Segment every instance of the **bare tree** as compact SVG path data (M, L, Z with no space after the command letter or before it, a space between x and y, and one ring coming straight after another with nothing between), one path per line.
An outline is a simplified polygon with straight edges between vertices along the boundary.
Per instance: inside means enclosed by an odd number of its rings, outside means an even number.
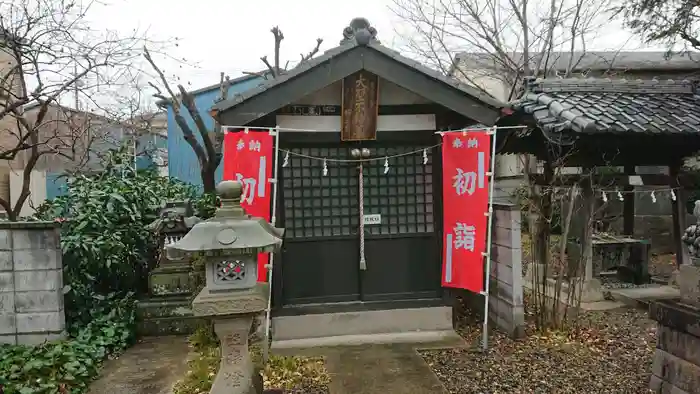
M281 42L285 39L283 32L276 26L271 29L274 39L274 58L273 63L270 63L267 56L263 56L260 58L266 67L266 70L259 72L244 72L248 75L256 75L266 78L264 79L276 78L286 73L289 68L289 60L285 64L283 68L281 65L280 56ZM300 53L300 60L297 66L306 62L318 53L323 42L322 38L316 38L316 44L309 53L306 54Z
M605 14L609 0L465 0L395 0L392 9L408 26L407 34L402 34L407 40L408 51L429 65L447 74L452 74L489 94L494 94L490 81L496 81L509 90L508 96L513 97L524 76L545 76L549 73L555 73L561 77L568 77L576 67L582 53L586 53L587 43L608 20ZM457 54L470 53L469 58L462 59L462 64L458 64Z
M666 45L669 52L683 48L687 50L700 50L700 3L696 0L625 0L614 8L614 17L622 15L628 27L644 38L647 43L657 42Z
M144 56L158 75L159 85L149 83L157 92L153 95L161 100L163 108L172 107L175 121L183 134L185 140L193 150L199 162L201 178L204 192L209 193L215 191L215 173L223 158L223 134L219 131L222 126L215 121L213 130L208 130L203 116L195 103L194 96L181 84L177 84L177 91L172 88L163 70L159 68L148 49L144 47ZM249 75L255 75L268 79L274 79L286 73L290 62L286 62L284 67L281 66L280 49L284 34L278 27L273 27L271 31L274 37L274 58L271 63L266 56L260 57L267 69L260 72L244 72ZM230 86L229 77L222 72L220 77L218 102L228 98L228 91ZM315 46L307 55L301 54L300 64L304 63L318 53L323 40L318 38ZM192 128L184 116L183 109L188 114L194 123Z
M134 166L138 157L147 157L151 159L151 163L158 167L167 166L167 162L162 161L163 157L162 149L156 144L158 140L167 141L167 113L162 110L153 110L153 106L148 104L147 99L151 96L137 80L129 88L126 94L114 98L116 105L105 110L109 120L110 129L100 134L102 138L98 142L105 146L99 148L94 146L90 153L99 158L99 163L103 162L109 150L118 148L123 144L128 144L134 156Z
M531 242L525 242L526 267L530 290L529 314L533 315L536 327L542 330L563 328L568 325L576 326L578 322L576 318L582 301L582 293L587 284L586 264L592 264L593 240L599 230L596 225L603 216L608 204L607 200L599 200L600 190L609 190L617 187L610 177L606 177L614 167L607 165L582 169L580 174L572 174L564 170L571 169L567 163L577 152L575 147L564 149L555 143L547 142L547 150L550 160L528 176L527 190L519 196L521 208L530 212L530 218L536 220L535 230L524 236ZM577 240L574 254L568 249L572 238ZM554 237L551 230L557 226L562 231ZM556 203L561 209L556 215L553 207ZM524 156L524 160L532 160L532 156ZM575 178L577 182L570 182Z
M16 198L0 197L0 204L10 220L16 220L31 193L30 183L33 170L44 165L48 167L56 160L70 163L74 169L89 160L89 145L96 137L96 125L103 127L108 123L104 115L95 115L87 112L88 107L96 109L108 104L99 98L109 96L113 87L124 83L124 78L134 74L141 47L147 37L136 30L127 35L91 26L88 20L90 10L99 5L91 0L9 0L0 2L0 113L0 158L7 169L22 171L22 186ZM74 104L77 108L69 108L61 102Z

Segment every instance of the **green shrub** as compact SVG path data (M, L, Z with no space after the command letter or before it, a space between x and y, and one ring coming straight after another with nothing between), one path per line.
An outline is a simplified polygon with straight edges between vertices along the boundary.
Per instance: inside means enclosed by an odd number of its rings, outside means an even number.
M50 394L63 393L78 394L86 392L90 382L98 375L103 359L120 352L131 344L134 339L133 335L135 318L132 296L128 295L121 299L104 298L103 302L109 302L111 309L83 327L74 338L62 341L50 342L35 346L11 345L0 345L0 384L6 394Z
M135 335L135 295L146 292L148 274L156 263L157 243L147 226L157 218L158 207L166 200L194 199L196 208L206 217L211 216L216 199L212 196L198 197L197 188L170 178L162 178L153 170L134 170L132 159L126 149L111 151L102 172L86 175L77 175L69 182L67 194L45 203L37 209L36 220L60 220L64 222L61 229L61 244L63 253L65 308L69 339L35 346L0 346L0 388L4 388L4 393L29 394L84 393L93 379L98 375L100 365L106 357L120 352L133 343Z
M90 175L77 175L69 182L67 194L46 203L39 209L38 217L45 220L60 218L66 219L62 227L61 243L63 252L65 294L65 303L69 330L74 333L104 311L94 303L105 297L117 297L131 291L141 294L148 290L147 275L156 263L157 245L153 234L146 227L156 219L158 207L166 200L196 198L196 189L190 185L168 178L161 177L153 170L133 170L131 157L124 148L111 152L102 172Z

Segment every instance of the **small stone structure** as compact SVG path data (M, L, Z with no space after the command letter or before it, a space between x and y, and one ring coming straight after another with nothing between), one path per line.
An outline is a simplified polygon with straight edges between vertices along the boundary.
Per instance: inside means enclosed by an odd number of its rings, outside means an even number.
M262 219L246 215L240 204L242 185L235 181L225 181L216 186L222 202L214 217L197 225L182 239L166 247L168 253L180 253L186 256L205 257L206 285L191 304L195 316L213 318L215 332L220 341L221 351L220 367L210 390L210 394L250 394L262 392L262 378L256 373L248 351L248 340L254 317L268 307L269 289L267 283L257 283L257 253L278 251L281 246L283 230L274 227Z
M161 253L158 265L149 275L149 287L152 295L161 296L190 296L196 284L193 282L191 274L192 268L189 258L172 253ZM184 237L192 227L202 220L195 215L190 201L166 202L161 208L158 219L151 224L149 228L157 234L160 248L165 252L165 247L175 243Z
M697 224L689 227L683 237L683 242L688 248L691 258L692 264L681 265L679 269L678 283L680 288L681 300L664 300L652 303L649 310L650 317L658 322L657 339L657 346L652 368L652 376L650 382L650 389L659 394L665 393L684 394L700 393L700 230L700 201L696 201L694 213L697 219Z
M64 312L62 258L60 242L59 224L54 222L6 222L0 222L0 343L19 344L37 344L46 341L61 339L65 336L65 316Z
M492 235L489 310L490 319L495 323L497 327L505 332L510 336L515 338L523 336L525 327L523 297L522 258L521 231L521 213L517 205L505 203L494 202Z
M195 283L191 259L173 254L169 256L165 251L164 247L179 241L201 219L194 215L193 207L189 201L171 201L163 204L159 212L159 218L148 227L157 234L159 245L162 251L157 266L149 275L149 296L139 300L137 314L139 320L138 325L138 334L143 335L164 335L187 334L191 333L202 323L201 319L195 317L191 310L191 297L194 290L199 284Z

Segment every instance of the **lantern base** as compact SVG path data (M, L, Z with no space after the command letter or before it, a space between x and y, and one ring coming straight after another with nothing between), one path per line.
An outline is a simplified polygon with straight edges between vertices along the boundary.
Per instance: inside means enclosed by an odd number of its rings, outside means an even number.
M218 290L213 292L206 286L196 297L192 304L192 311L195 316L219 316L257 313L266 310L268 302L269 286L267 283L257 283L254 287L246 289L225 291Z
M214 330L220 341L221 358L219 370L213 381L209 394L258 394L262 392L259 375L256 380L255 368L249 354L248 343L248 338L254 315L244 314L231 317L219 317L214 319Z

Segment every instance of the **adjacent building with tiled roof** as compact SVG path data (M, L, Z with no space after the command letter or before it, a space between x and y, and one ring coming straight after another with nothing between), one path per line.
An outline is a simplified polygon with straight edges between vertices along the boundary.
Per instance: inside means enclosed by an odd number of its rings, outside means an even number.
M538 126L544 131L553 135L567 133L556 137L564 140L573 140L577 133L590 134L601 133L700 134L700 97L697 92L697 84L688 80L677 81L673 80L581 79L548 79L530 80L526 85L523 96L510 104L513 109L532 115Z
M691 54L668 56L666 52L658 51L592 51L588 52L573 52L533 53L529 55L529 68L532 72L539 71L535 77L549 81L558 80L567 75L575 77L577 81L584 81L590 78L616 80L620 79L637 80L674 80L679 81L700 79L700 55ZM466 83L471 84L498 99L506 102L521 99L522 89L519 85L523 78L513 71L524 69L525 59L523 53L513 53L505 58L487 53L464 52L457 55L451 74ZM496 188L497 195L504 198L509 196L522 182L523 161L521 157L514 155L498 156L496 173L498 181ZM588 81L589 85L597 83Z

